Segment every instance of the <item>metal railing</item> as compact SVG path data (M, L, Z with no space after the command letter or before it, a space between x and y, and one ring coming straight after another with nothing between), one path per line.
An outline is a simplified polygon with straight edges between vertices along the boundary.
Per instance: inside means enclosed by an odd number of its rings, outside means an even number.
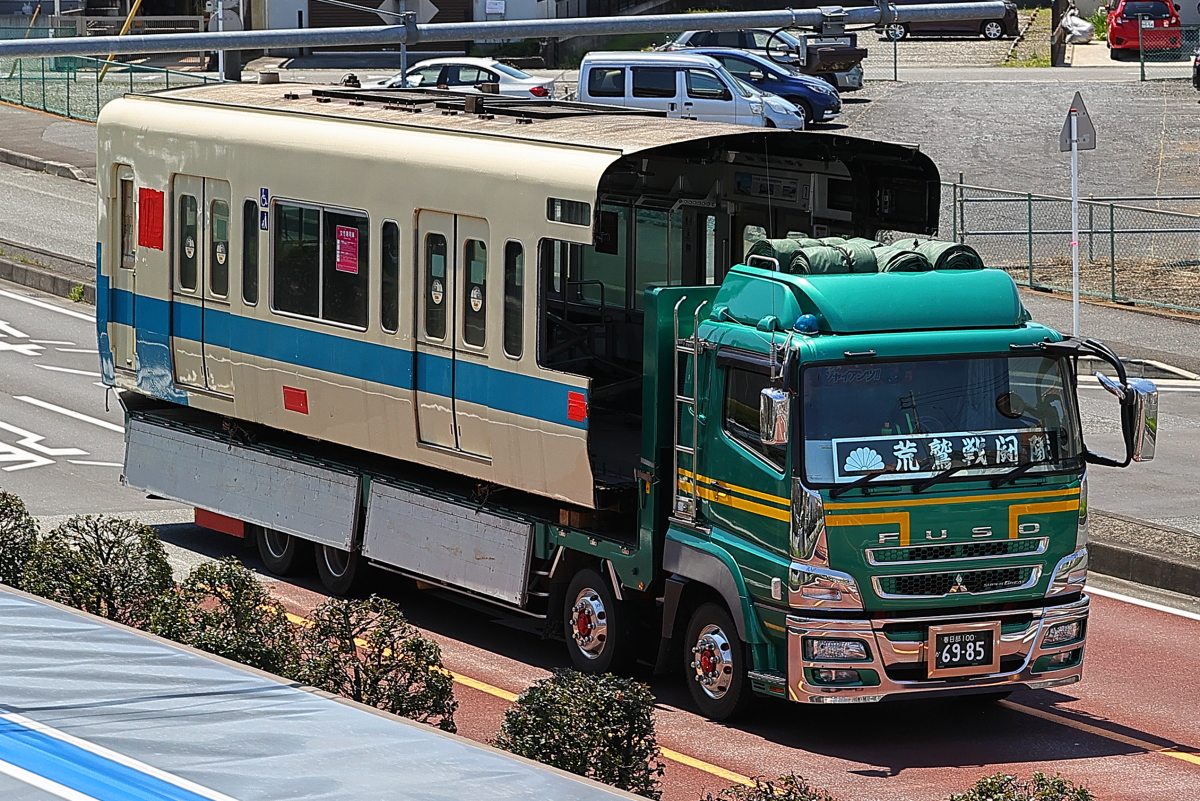
M0 59L0 100L80 120L95 121L101 108L109 101L128 92L146 92L214 82L216 78L205 75L83 57ZM109 68L102 81L101 74L106 64Z
M1200 27L1154 28L1138 27L1139 38L1136 50L1127 51L1139 61L1140 81L1180 79L1191 79L1193 70L1193 53L1200 42ZM1147 22L1158 22L1153 20L1143 20ZM1117 49L1111 53L1118 54Z
M1080 201L1080 290L1088 296L1200 313L1200 212L1200 196L1193 197L1084 199ZM958 183L943 183L940 236L974 246L988 266L1005 269L1021 286L1069 291L1072 283L1070 198L985 188ZM1185 210L1167 210L1147 207L1150 201L1172 203Z

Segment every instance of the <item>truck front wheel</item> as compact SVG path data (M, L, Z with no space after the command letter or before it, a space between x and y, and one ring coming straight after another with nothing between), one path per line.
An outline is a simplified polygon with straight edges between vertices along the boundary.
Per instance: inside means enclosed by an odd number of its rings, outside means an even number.
M628 604L617 601L609 583L596 571L584 568L575 575L569 585L564 601L563 621L569 652L575 669L589 673L622 672L633 664L636 653L632 632L630 609Z
M702 714L713 720L721 721L730 719L742 712L751 695L747 687L746 654L731 616L722 606L714 603L704 603L692 615L685 642L685 676L692 697Z
M360 586L362 579L367 571L365 561L358 552L349 552L326 545L316 545L317 571L324 587L333 595L342 596L353 595Z
M259 555L268 571L277 576L293 576L303 574L311 565L312 547L310 543L288 534L256 525L256 536Z

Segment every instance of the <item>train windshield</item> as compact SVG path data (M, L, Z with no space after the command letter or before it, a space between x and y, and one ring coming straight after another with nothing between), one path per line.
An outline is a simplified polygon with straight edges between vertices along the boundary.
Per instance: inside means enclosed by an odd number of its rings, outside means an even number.
M809 484L821 485L848 483L875 474L875 483L925 478L951 471L955 478L1001 474L1024 466L1025 472L1037 473L1079 469L1082 458L1082 437L1068 359L1039 356L988 357L811 366L802 375L803 472Z

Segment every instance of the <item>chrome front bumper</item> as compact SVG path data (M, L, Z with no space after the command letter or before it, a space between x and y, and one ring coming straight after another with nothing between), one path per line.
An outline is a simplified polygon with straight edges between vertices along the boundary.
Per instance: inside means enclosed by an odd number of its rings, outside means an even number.
M1041 688L1071 684L1081 679L1090 599L1085 595L1076 601L1037 609L1007 611L991 614L942 615L911 618L836 620L791 616L787 617L788 695L794 701L813 703L836 703L877 702L887 697L962 694ZM1005 628L997 647L1001 663L1000 672L976 676L934 679L927 678L927 626L999 620ZM868 645L871 659L859 661L815 661L804 658L804 638L864 640ZM1042 640L1049 627L1077 620L1083 622L1083 637L1074 641L1045 647ZM821 684L815 671L834 668L858 670L863 681L856 684ZM1079 650L1067 667L1033 670L1042 657Z

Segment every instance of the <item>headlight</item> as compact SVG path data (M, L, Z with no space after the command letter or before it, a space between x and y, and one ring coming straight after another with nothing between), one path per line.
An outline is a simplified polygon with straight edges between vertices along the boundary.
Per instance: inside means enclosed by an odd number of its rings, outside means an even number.
M830 661L851 660L864 661L869 658L866 644L859 640L848 640L813 638L804 638L804 645L805 658L814 661Z
M1079 620L1056 625L1049 628L1043 638L1042 645L1047 647L1072 642L1081 638L1083 630L1083 623Z

